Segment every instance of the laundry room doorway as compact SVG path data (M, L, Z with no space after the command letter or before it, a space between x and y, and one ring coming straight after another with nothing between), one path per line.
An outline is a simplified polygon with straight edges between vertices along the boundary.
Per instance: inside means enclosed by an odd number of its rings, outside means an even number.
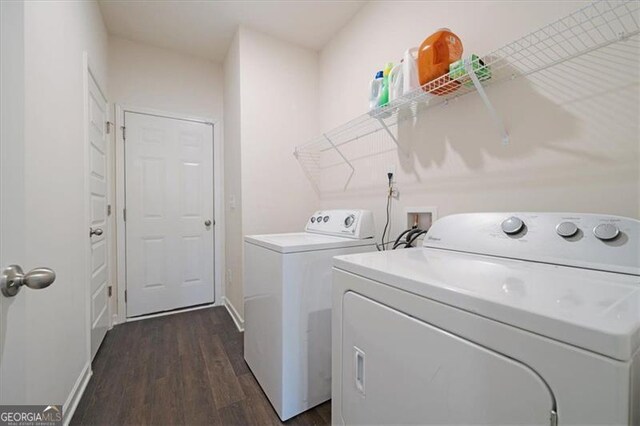
M214 124L210 120L196 119L140 110L124 109L120 112L121 128L118 161L118 171L121 212L118 257L123 264L119 276L127 318L137 317L197 306L213 304L216 300L215 281L216 227L215 212L216 180L214 176Z

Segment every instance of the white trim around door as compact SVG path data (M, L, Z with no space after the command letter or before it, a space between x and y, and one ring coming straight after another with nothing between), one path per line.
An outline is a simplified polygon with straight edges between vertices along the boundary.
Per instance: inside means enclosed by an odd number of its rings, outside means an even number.
M125 296L126 284L126 235L123 211L125 207L125 141L123 137L123 126L125 113L135 113L205 123L213 126L213 175L214 219L214 305L222 305L224 298L223 288L224 252L224 212L223 203L224 197L223 190L224 186L223 181L223 150L221 122L217 119L198 117L146 108L135 107L122 105L115 105L115 123L116 195L115 211L117 234L117 307L117 323L123 323L127 321ZM176 310L180 312L184 310Z

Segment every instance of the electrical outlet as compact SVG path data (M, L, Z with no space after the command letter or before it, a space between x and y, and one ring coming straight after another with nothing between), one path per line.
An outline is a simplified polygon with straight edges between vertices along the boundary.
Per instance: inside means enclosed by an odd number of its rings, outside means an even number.
M395 177L396 172L396 168L395 164L391 164L387 166L387 168L386 173L390 173L394 175Z
M389 165L387 168L387 172L386 176L390 185L389 192L392 198L397 199L399 198L399 192L395 185L395 165Z
M386 168L385 179L390 186L394 185L395 179L395 165L391 165Z

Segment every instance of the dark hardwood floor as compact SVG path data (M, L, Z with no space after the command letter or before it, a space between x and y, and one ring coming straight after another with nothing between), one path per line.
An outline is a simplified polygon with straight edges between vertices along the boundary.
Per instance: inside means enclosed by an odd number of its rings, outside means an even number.
M277 425L282 424L243 359L243 338L224 307L215 307L118 325L109 331L93 363L93 374L71 422L72 425L140 425L144 424L165 425ZM292 425L330 425L330 403L326 403L285 422Z

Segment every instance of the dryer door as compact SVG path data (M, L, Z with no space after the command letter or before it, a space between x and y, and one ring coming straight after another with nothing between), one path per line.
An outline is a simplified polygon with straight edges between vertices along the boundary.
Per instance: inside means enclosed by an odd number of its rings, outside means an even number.
M551 411L555 409L554 398L547 385L535 372L525 365L406 315L353 292L347 292L343 299L342 408L343 420L348 424L529 424L549 425Z

